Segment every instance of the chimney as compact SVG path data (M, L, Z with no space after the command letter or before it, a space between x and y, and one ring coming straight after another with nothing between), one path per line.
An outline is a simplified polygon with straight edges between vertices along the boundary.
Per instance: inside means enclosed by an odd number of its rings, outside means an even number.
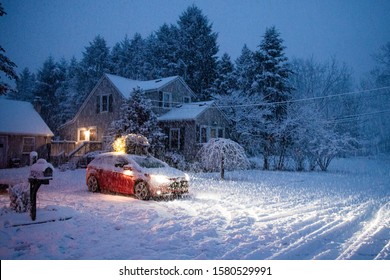
M36 111L40 114L41 114L42 103L41 102L41 97L36 96L33 101L33 106Z

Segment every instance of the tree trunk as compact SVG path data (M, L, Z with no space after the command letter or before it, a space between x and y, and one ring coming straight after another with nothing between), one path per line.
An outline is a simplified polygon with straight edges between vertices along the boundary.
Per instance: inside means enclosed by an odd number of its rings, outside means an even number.
M222 155L221 160L220 172L220 176L221 180L224 180L225 179L225 175L224 162L224 155Z

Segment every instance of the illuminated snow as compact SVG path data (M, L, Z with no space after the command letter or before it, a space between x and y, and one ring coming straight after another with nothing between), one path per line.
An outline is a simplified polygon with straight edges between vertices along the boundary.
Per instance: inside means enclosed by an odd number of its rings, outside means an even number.
M56 221L32 225L16 226L31 222L28 213L16 213L10 210L8 195L0 195L1 210L0 221L0 259L7 259L385 259L390 260L390 159L374 159L360 158L335 160L328 172L269 172L258 170L227 172L225 181L219 181L217 173L191 173L191 197L182 200L162 201L141 201L131 197L87 192L84 169L62 172L55 170L53 181L39 189L37 203L37 222L51 220ZM5 180L27 177L28 168L0 170L0 179Z

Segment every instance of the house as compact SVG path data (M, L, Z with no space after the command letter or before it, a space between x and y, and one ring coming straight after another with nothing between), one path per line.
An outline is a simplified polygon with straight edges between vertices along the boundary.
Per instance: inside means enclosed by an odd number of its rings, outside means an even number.
M223 137L227 135L227 122L213 102L191 103L195 95L181 77L176 76L146 81L133 80L105 73L88 96L73 119L62 125L59 129L59 135L62 140L77 142L76 146L89 142L93 142L106 143L108 129L111 123L120 117L120 108L124 100L130 97L135 88L140 88L145 92L145 96L151 100L154 111L158 117L159 124L167 135L166 150L179 152L189 159L194 157L197 145L207 141L211 137L218 136Z
M30 152L35 151L37 152L39 157L47 159L50 157L50 148L51 138L54 136L52 132L40 116L31 103L22 101L9 100L4 98L0 98L0 168L6 168L12 166L25 165L29 164Z

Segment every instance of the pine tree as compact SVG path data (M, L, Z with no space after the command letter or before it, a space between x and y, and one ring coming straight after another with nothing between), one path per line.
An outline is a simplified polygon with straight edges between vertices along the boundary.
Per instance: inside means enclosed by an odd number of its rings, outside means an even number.
M236 82L236 89L244 92L245 93L249 93L252 87L254 80L255 71L254 60L253 56L254 56L253 52L246 45L242 48L241 55L235 60L235 68L234 75Z
M263 102L269 103L266 107L269 112L263 120L266 126L266 131L261 136L263 139L263 156L264 160L263 169L269 169L270 165L269 158L276 155L275 168L279 170L284 168L284 161L287 151L289 145L291 145L291 140L287 129L283 129L288 126L286 122L287 116L287 103L291 98L291 94L292 88L289 84L289 78L292 72L287 58L284 54L285 47L282 45L283 41L280 37L280 34L275 27L267 28L258 51L254 53L255 72L255 76L250 93L254 96L260 96Z
M94 38L94 39L85 50L83 53L83 57L80 63L80 67L78 73L78 87L77 89L84 99L89 92L91 91L103 74L110 71L110 52L108 47L104 38L99 35Z
M217 41L217 33L212 31L212 24L209 24L208 18L204 15L200 9L193 5L188 8L180 17L178 22L180 49L179 56L181 60L177 63L181 69L181 75L190 87L198 96L197 100L206 100L210 97L207 91L211 88L216 76L216 65L218 49Z
M230 56L226 53L224 53L221 58L221 59L217 61L217 73L216 78L210 91L212 94L225 95L226 95L232 92L236 86L235 78L233 77L234 67L233 63L231 61Z
M110 59L111 61L111 73L117 75L128 78L130 78L131 74L126 72L126 67L131 63L131 59L130 52L128 51L130 48L130 41L126 34L124 39L120 42L115 44L111 51Z
M84 100L81 100L79 94L77 90L77 78L78 64L77 59L73 57L69 63L63 59L61 63L65 73L65 78L56 92L56 97L58 104L58 111L56 117L58 125L60 125L71 119L75 114L81 105Z
M16 64L3 54L6 51L0 46L0 71L5 74L5 75L8 79L17 81L18 77L14 69L16 66ZM10 91L11 91L11 86L7 83L0 80L0 95L3 95ZM0 17L4 15L6 15L6 13L0 2Z
M35 74L30 72L31 71L27 68L26 68L20 73L19 78L16 82L16 86L17 92L13 93L9 93L9 97L13 99L31 102L35 101L34 100L34 94L35 90L36 80Z
M141 134L147 138L151 147L152 153L158 153L163 145L163 141L165 137L158 125L157 118L152 109L152 104L150 99L146 98L142 89L138 88L133 91L133 92L130 98L123 103L120 110L120 119L111 123L108 134L111 138L112 144L116 138L130 134Z
M287 109L287 101L291 99L291 94L292 88L289 84L289 78L292 73L288 60L284 53L283 41L280 37L280 34L275 27L267 28L265 34L257 52L254 54L255 63L257 68L256 71L255 82L252 86L252 90L255 94L260 93L264 96L264 100L269 103L281 102L271 106L272 115L270 117L271 119L279 121L286 117Z
M56 97L56 93L57 89L61 86L63 81L65 80L66 74L63 67L54 61L53 57L50 56L44 63L42 67L38 72L37 77L37 82L36 87L35 96L39 98L42 104L41 113L42 117L48 125L54 132L58 125L57 120L52 116L57 114L58 106L58 101Z
M149 40L149 47L150 53L149 60L153 66L153 68L155 71L155 78L159 78L178 75L180 74L179 51L180 48L179 43L179 31L177 27L173 25L164 24L155 32L155 36Z

